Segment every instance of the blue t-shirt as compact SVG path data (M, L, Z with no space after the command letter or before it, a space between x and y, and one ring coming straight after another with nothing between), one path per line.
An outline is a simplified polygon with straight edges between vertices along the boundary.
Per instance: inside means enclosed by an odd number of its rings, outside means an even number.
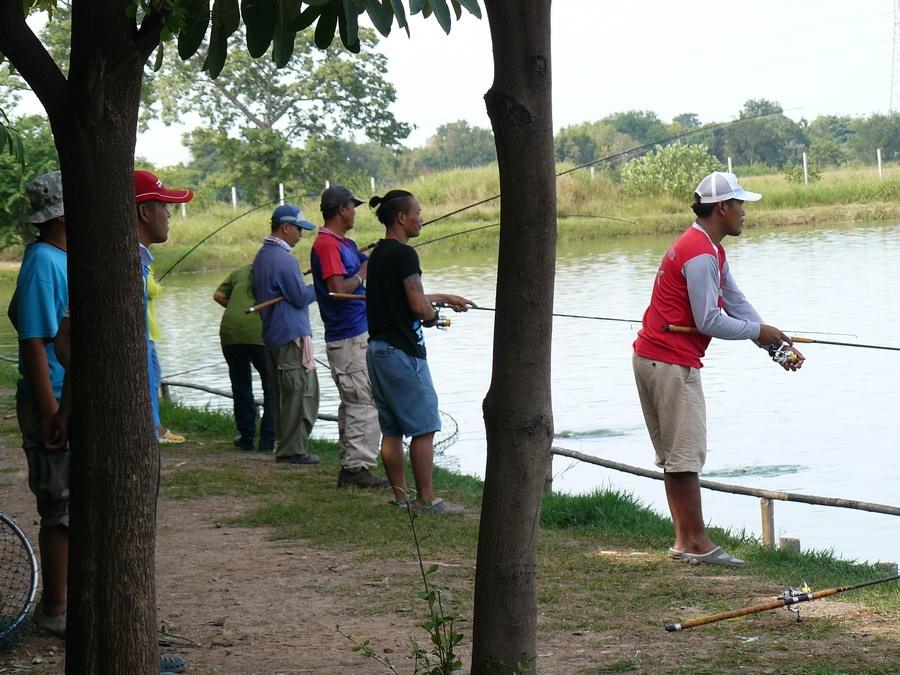
M56 398L60 399L65 371L55 354L54 340L68 305L67 268L67 252L53 245L43 242L37 242L27 246L18 276L16 288L9 305L8 316L17 332L19 341L38 338L43 339L48 361L52 389ZM19 371L22 376L18 383L19 388L25 396L30 398L33 393L26 379L21 347L19 353Z
M345 237L341 237L325 228L320 228L311 252L311 269L320 312L324 324L326 342L342 340L360 335L368 330L365 301L353 301L335 300L330 296L326 280L333 276L353 278L367 258L365 254L360 253L354 241ZM367 289L361 284L352 294L365 295Z

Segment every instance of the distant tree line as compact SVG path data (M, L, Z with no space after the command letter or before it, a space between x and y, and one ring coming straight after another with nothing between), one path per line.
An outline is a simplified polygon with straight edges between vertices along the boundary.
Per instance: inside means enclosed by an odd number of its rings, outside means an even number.
M237 49L214 81L193 61L165 60L159 72L146 68L142 116L143 128L151 121L194 123L198 115L203 122L183 137L192 161L165 169L170 181L196 187L198 206L229 199L234 185L243 203L260 204L278 198L277 185L282 182L288 195L315 195L327 181L340 181L365 194L372 176L379 185L396 184L429 172L486 165L496 161L493 133L460 120L441 125L423 147L405 148L402 144L413 127L395 118L389 107L397 100L386 58L375 50L377 35L363 28L359 34L361 52L354 56L336 47L320 51L304 31L296 36L293 58L285 69L275 69L270 59L252 59L245 51ZM630 110L560 129L555 138L556 161L578 165L697 129L683 142L693 148L686 156L695 156L698 146L705 148L712 160L724 165L728 157L744 171L781 171L800 163L803 151L816 168L874 161L876 148L881 148L885 162L900 159L900 115L822 116L810 122L786 117L777 101L747 100L737 117L747 121L704 131L697 113L678 114L668 124L650 110ZM24 168L10 154L0 156L0 235L8 241L25 206L21 188L28 178L57 166L55 148L45 119L25 116L7 124L18 130L27 150ZM42 35L58 62L65 63L69 35L67 7L63 4ZM0 96L8 113L26 87L14 72L0 72ZM620 179L624 161L608 167L613 178ZM631 177L648 176L649 166L632 169ZM247 37L239 30L230 40L243 42ZM140 167L154 168L139 158Z

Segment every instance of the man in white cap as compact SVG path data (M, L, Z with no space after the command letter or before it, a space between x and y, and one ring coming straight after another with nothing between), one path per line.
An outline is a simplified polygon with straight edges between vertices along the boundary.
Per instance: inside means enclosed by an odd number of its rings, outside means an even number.
M721 242L727 235L739 236L743 225L745 201L758 201L762 195L744 190L732 173L714 172L703 179L695 190L692 208L697 219L672 246L662 260L653 284L652 296L634 345L633 366L644 417L656 454L656 464L663 469L666 494L675 529L675 539L668 556L686 562L742 567L747 563L723 551L708 538L702 513L699 474L706 458L706 413L700 377L701 360L712 337L733 340L753 340L758 346L782 346L793 355L781 365L787 370L798 370L805 358L790 345L790 339L779 329L765 323L739 289L732 277Z

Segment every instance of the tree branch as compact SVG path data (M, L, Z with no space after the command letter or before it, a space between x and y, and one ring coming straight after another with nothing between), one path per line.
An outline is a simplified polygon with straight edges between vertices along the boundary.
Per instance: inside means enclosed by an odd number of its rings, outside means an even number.
M144 18L136 32L134 40L135 47L141 57L143 62L147 60L160 43L160 39L163 22L164 3L159 3L159 8L147 14Z
M0 49L30 86L44 107L52 122L65 110L66 90L67 80L41 42L26 23L23 2L19 0L0 0Z
M236 96L231 93L222 81L217 80L210 80L210 84L216 89L229 101L235 106L240 109L243 114L255 125L259 128L268 128L268 125L260 118Z

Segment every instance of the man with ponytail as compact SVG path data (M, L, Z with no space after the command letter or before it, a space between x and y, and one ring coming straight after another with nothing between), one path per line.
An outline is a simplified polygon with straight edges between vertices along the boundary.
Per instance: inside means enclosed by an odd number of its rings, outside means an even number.
M463 509L435 496L432 481L434 434L441 429L437 398L429 371L422 328L435 326L438 316L435 303L461 313L476 304L461 296L445 294L425 294L421 277L422 273L417 253L407 242L418 236L422 230L421 207L411 192L393 189L383 197L375 196L368 202L385 228L385 238L379 241L369 259L367 289L367 316L369 331L367 363L383 438L382 455L385 471L394 491L396 503L408 503L416 510L443 513L462 513ZM416 487L415 498L411 500L406 488L402 439L405 435L411 437L410 456Z

